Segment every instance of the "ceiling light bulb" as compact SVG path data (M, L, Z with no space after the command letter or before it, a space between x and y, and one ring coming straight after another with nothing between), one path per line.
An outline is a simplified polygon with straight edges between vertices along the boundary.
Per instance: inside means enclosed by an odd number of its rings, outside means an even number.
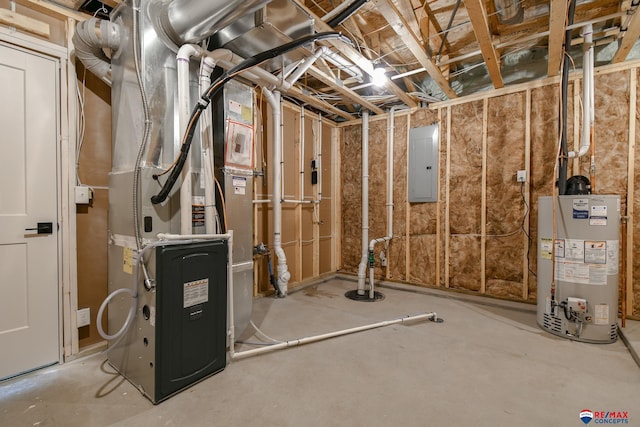
M385 68L381 67L378 67L373 69L372 81L374 85L379 86L379 87L384 86L388 79L385 73L386 72Z

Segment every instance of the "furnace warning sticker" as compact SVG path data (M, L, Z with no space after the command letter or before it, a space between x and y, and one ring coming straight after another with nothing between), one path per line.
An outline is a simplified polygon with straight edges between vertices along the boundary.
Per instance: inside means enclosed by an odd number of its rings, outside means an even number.
M589 219L589 199L573 199L573 219Z
M123 250L123 271L128 274L133 274L133 251L132 249L128 247L124 247Z
M208 296L209 282L208 278L195 281L184 283L183 304L183 308L187 308L195 305L204 303L208 301Z
M245 177L236 176L232 176L232 182L234 189L234 194L241 195L242 195L246 194L247 180L247 178Z
M606 241L584 241L584 259L585 263L594 264L607 264L607 245Z

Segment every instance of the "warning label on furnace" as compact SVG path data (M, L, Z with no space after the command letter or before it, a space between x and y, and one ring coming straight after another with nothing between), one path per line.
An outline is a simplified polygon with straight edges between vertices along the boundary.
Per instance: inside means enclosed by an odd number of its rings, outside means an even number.
M204 303L208 301L208 293L209 283L208 278L195 281L189 282L184 283L183 304L183 308L187 308L199 304Z

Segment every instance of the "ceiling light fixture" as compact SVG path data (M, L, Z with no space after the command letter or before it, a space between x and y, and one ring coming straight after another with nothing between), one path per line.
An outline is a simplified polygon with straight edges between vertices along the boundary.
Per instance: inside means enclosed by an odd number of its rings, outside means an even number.
M386 72L385 68L381 67L376 67L373 71L372 77L372 81L375 86L381 87L385 85L388 80L387 75L386 77Z

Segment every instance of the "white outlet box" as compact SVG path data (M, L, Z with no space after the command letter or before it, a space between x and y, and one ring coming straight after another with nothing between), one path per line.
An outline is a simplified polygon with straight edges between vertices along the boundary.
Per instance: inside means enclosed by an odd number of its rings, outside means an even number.
M77 312L77 326L78 328L90 325L90 308L85 308L83 309L79 309Z
M526 170L518 170L517 173L517 182L522 182L522 183L526 182Z
M78 204L89 204L91 199L91 191L90 187L86 186L76 186L75 189L75 203Z

